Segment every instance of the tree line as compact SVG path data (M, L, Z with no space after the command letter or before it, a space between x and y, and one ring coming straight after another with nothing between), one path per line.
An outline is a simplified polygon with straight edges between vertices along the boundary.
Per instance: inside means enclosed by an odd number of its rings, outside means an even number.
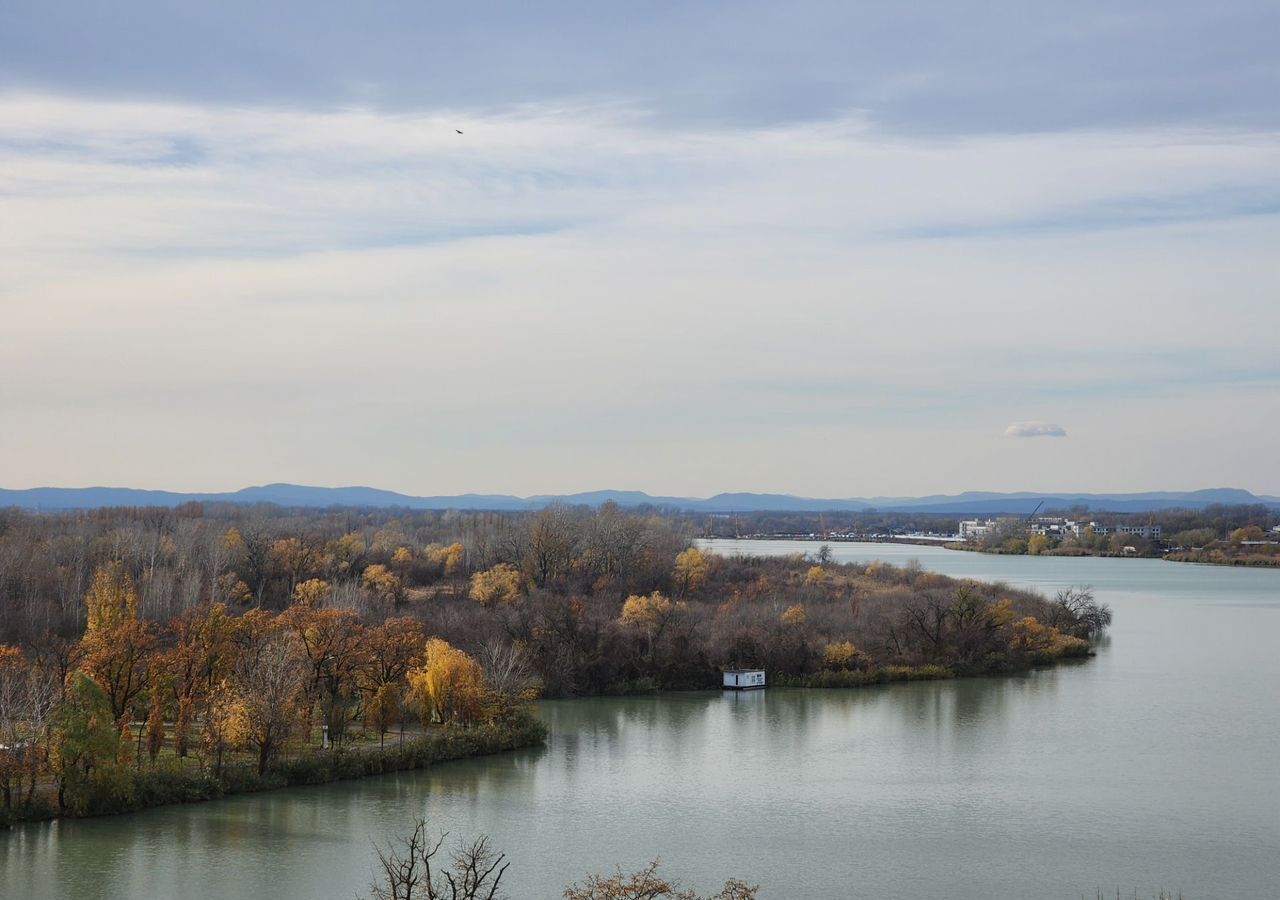
M536 694L536 685L518 652L495 641L473 656L426 632L422 622L410 615L365 622L354 610L316 604L319 598L300 590L298 600L279 613L256 607L233 612L224 602L203 603L162 624L140 617L135 583L121 562L109 562L96 569L84 599L86 625L83 634L73 640L51 632L23 645L0 645L0 789L5 813L31 812L42 784L55 790L58 810L81 814L125 808L132 800L140 772L156 771L163 750L172 775L192 756L196 767L221 784L226 759L250 756L258 776L266 776L284 748L310 748L317 725L325 746L339 754L349 733L357 726L366 743L375 735L381 749L393 727L402 742L411 718L426 728L436 725L466 727L512 720Z
M720 538L781 535L822 537L829 534L868 536L875 535L919 533L956 534L960 519L974 517L919 512L866 510L857 512L769 511L713 515L672 512L673 516L686 523L701 536ZM1235 531L1253 526L1264 532L1280 523L1280 511L1260 504L1214 504L1201 509L1171 509L1139 513L1090 512L1087 507L1079 506L1064 509L1047 507L1039 515L1064 517L1080 521L1098 520L1121 525L1159 525L1166 543L1174 546L1201 547L1210 542L1230 542ZM1001 514L978 514L978 518L1002 518ZM1027 516L1010 514L1010 520L1024 521ZM1028 537L1025 533L1010 533L1006 538ZM1111 550L1100 543L1093 549Z

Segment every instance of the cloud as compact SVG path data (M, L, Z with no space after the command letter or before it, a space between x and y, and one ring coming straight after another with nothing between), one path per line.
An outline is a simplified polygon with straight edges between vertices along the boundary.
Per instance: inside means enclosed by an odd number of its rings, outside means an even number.
M398 113L426 108L517 105L576 96L586 86L608 96L637 98L665 123L795 123L859 108L907 130L949 134L1029 132L1164 123L1275 127L1280 121L1280 71L1272 43L1280 22L1275 0L1235 0L1221 5L1197 0L1084 0L1026 11L1021 4L912 0L866 4L816 0L784 5L760 0L709 0L696 4L644 4L642 15L629 4L572 2L439 4L397 0L373 5L284 0L267 4L246 0L199 4L151 0L106 5L96 0L6 0L0 36L0 83L121 96L167 96L197 102L317 107L369 104Z
M1068 433L1059 425L1050 423L1034 422L1017 422L1009 425L1005 431L1005 436L1019 438L1048 437L1066 437Z
M802 129L653 122L628 101L390 114L372 107L335 110L0 94L0 468L45 483L234 488L252 482L373 483L424 494L481 490L525 494L620 486L699 495L744 488L821 495L912 494L1031 483L1044 462L1010 444L992 454L987 423L1013 409L1046 410L1073 423L1073 455L1054 471L1078 490L1196 485L1215 473L1209 463L1136 429L1111 447L1088 443L1154 402L1153 389L1203 395L1180 425L1194 431L1227 401L1274 404L1275 265L1280 216L1256 214L1256 198L1279 198L1280 134L1234 130L1129 129L937 139L891 130L858 114L817 121ZM1280 446L1280 416L1223 426L1244 445ZM1264 454L1241 468L1248 487L1278 491ZM1098 475L1097 455L1119 450L1136 468ZM795 447L822 445L831 456L794 467ZM954 451L952 472L934 461L939 445ZM1204 297L1222 297L1207 318Z

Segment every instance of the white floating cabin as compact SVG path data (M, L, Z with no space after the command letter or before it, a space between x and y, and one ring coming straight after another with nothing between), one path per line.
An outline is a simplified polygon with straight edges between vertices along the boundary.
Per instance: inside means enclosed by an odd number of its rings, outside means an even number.
M723 688L729 690L763 689L766 685L765 671L756 669L741 669L723 671Z

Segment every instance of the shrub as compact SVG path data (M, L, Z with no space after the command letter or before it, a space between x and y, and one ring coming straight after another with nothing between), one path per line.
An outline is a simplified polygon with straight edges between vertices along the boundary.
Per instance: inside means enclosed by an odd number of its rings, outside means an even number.
M853 643L847 641L828 644L823 654L823 667L830 670L847 670L853 668L860 656L859 652Z

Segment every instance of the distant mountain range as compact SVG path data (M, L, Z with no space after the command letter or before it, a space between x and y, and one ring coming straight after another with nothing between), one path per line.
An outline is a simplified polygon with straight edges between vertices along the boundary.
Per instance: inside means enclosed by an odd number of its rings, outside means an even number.
M266 503L292 507L359 507L501 511L537 509L555 503L595 506L611 501L628 508L647 505L708 513L808 511L855 512L869 510L965 515L1005 513L1029 513L1043 500L1047 508L1086 507L1093 512L1145 512L1176 508L1202 509L1213 504L1261 504L1280 509L1280 497L1256 495L1243 489L1219 488L1185 492L1154 492L1115 494L1017 492L1013 493L969 492L954 495L821 499L780 494L724 493L706 499L649 495L643 492L606 490L565 495L517 496L472 494L420 497L367 487L326 488L279 483L220 493L185 493L124 488L39 488L16 490L0 489L0 505L48 511L124 506L151 506L172 507L186 502Z

